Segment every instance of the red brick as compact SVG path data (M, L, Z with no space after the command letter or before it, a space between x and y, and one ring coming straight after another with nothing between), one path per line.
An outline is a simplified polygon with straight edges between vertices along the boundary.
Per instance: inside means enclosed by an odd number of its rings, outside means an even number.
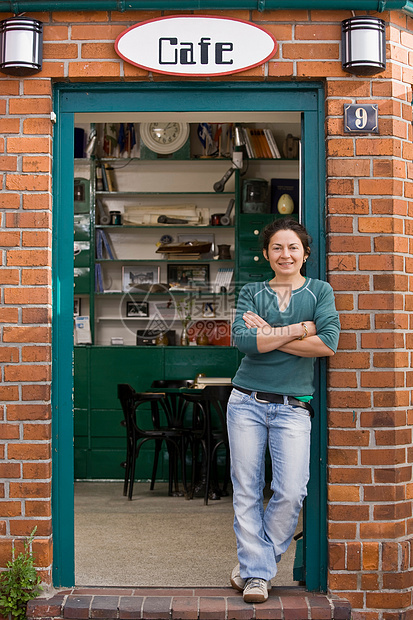
M329 136L327 143L327 155L330 157L354 157L354 140L350 138L341 138L333 137ZM340 106L342 110L342 104L340 100Z
M25 517L51 517L51 509L50 502L46 501L36 500L38 501L28 501L28 499L25 503ZM36 561L36 565L38 566L38 559L37 554L35 557Z
M34 362L51 361L51 346L24 346L21 351L22 355L22 362ZM39 329L45 329L44 327Z
M7 153L51 153L51 142L50 138L46 138L24 137L23 138L17 137L9 137L7 143Z
M403 348L404 342L403 334L399 333L393 333L380 332L376 333L361 333L361 347L364 349L392 349Z
M394 448L390 449L384 448L377 448L372 450L367 449L361 451L361 465L390 465L405 464L406 460L406 453L405 448Z
M38 365L4 366L4 380L7 382L23 382L46 381L50 380L51 372L50 366L36 364Z
M36 286L51 285L51 273L49 269L23 269L22 272L22 285Z
M36 535L41 536L49 536L51 533L51 519L43 520L35 519L14 519L10 521L10 534L13 536L29 536L33 530L36 525L37 528Z
M392 407L407 407L409 403L410 391L396 390L392 389L394 390L387 392L384 391L376 392L373 397L373 403L375 407L383 407L387 408Z
M43 48L43 57L49 59L74 59L78 58L78 45L74 43L69 44L67 43L44 43Z
M7 285L18 285L20 282L20 272L16 269L0 269L0 284Z
M334 388L358 388L357 374L355 373L346 371L346 372L333 371L329 373L329 387Z
M331 274L329 277L329 281L334 290L341 291L348 291L354 290L356 291L369 290L369 276L359 275L352 275L346 274L340 273L342 274Z
M340 313L340 321L342 330L360 330L367 329L367 330L371 328L370 315L366 314L356 313L346 314ZM335 361L336 356L330 359L330 368L332 362Z
M364 483L367 484L372 482L371 472L368 468L344 467L341 468L337 467L329 468L328 474L328 478L330 483L348 484L355 483L360 484Z
M25 460L46 460L50 458L50 445L47 443L43 444L33 443L35 444L25 443L10 443L8 446L8 458L20 461Z
M379 371L375 371L369 372L364 370L361 374L361 378L360 383L361 387L376 387L381 388L400 387L404 386L404 372Z
M31 342L45 343L51 341L51 332L49 327L27 327L19 326L17 327L4 327L3 332L3 341L6 342L20 342L18 343Z
M329 540L345 540L345 541L353 539L356 537L357 527L357 523L351 523L337 522L333 523L331 521L328 525L328 536Z
M341 430L330 429L328 434L329 440L329 445L334 446L347 446L351 447L360 446L368 446L370 441L370 435L369 431L357 430L347 430L339 429Z
M328 462L330 466L339 465L352 465L354 466L358 464L358 450L354 450L348 449L344 450L330 447L328 451L328 455L329 457Z
M394 352L373 353L373 366L380 368L394 368L409 367L409 359L408 352L400 352L392 351Z
M35 118L28 118L24 119L23 124L23 134L37 134L52 135L52 124L50 118Z
M85 79L93 77L103 79L115 77L120 77L120 62L90 62L86 60L82 62L71 62L69 66L69 77L72 78Z
M43 441L51 439L51 430L50 423L42 424L33 424L25 423L23 430L23 439L30 441Z
M12 96L19 95L19 79L12 80L8 79L2 79L0 82L0 96Z
M81 49L81 57L85 59L114 59L118 60L119 58L114 48L113 43L110 42L106 43L100 42L98 43L86 43L82 44Z
M371 253L372 249L371 239L368 237L344 235L338 236L333 235L328 238L329 251L333 253L340 252L347 253L345 252L359 253L366 252Z
M339 43L299 43L296 41L290 44L288 43L283 43L282 50L283 58L288 59L321 59L325 60L336 59L339 57Z
M0 477L4 479L7 478L20 478L21 475L20 470L20 464L18 463L0 463Z
M368 608L379 609L400 609L407 608L411 602L411 592L398 592L394 593L390 592L366 592L366 604Z
M3 440L10 440L19 439L20 435L20 425L18 424L13 424L1 423L0 426L0 434Z
M7 414L9 421L36 420L45 420L50 419L50 406L45 404L16 404L7 406ZM23 389L27 387L36 387L34 386L23 386ZM40 387L47 387L45 386L37 386ZM35 398L30 400L36 400Z
M0 195L0 208L9 209L16 209L20 207L20 195L11 193L2 192Z
M21 174L6 174L6 189L14 191L16 190L21 191L49 191L51 180L49 175Z
M17 231L0 231L0 245L4 247L12 247L19 246L20 244L20 233Z
M6 518L21 516L21 503L18 501L0 501L0 510L3 517Z
M50 252L47 250L33 250L25 249L23 250L9 250L7 253L7 265L11 265L15 266L24 267L26 266L35 267L50 265Z
M379 566L379 543L368 543L364 542L362 546L363 557L362 560L362 566L364 570L378 570Z
M43 80L39 79L25 79L23 84L24 94L27 95L47 95L51 96L52 90L51 81L46 79ZM43 39L45 42L45 32L48 25L44 25L43 32Z
M38 289L25 287L26 288L5 289L4 294L4 302L7 304L46 304L51 303L51 291L43 287Z
M11 323L17 323L18 321L18 309L16 308L9 308L3 307L2 309L0 306L0 322L4 324Z
M37 114L50 114L51 110L51 101L50 97L40 98L21 97L17 99L11 99L9 102L9 114L15 114L24 115L26 114L31 115L35 112Z
M48 212L20 212L16 213L6 213L6 226L9 228L51 228L51 214Z
M7 156L0 156L0 170L5 172L6 171L16 171L17 169L17 157Z
M45 480L51 478L52 470L51 463L50 461L46 462L29 462L23 463L23 478L30 480Z
M15 386L1 386L0 384L0 400L4 402L7 401L18 401L19 399L19 389L17 385Z
M68 26L59 26L52 24L44 24L43 35L44 41L67 41L69 37L69 30Z
M19 133L20 129L20 119L14 118L0 118L0 132L3 136L3 134L14 134Z
M403 296L394 294L378 294L380 293L366 294L361 293L358 297L359 310L402 310L404 306Z
M410 445L412 442L412 431L409 427L409 429L402 429L380 430L375 431L376 445L379 446L389 445L390 446L395 446Z
M366 411L361 413L360 420L361 426L370 428L373 427L387 427L406 426L406 412L393 410L387 411L376 411Z
M51 324L51 312L49 308L22 308L22 324Z
M22 385L22 401L50 401L50 385L35 385ZM46 409L50 409L45 405Z
M51 158L47 157L33 156L24 156L22 159L22 172L51 172L52 165Z

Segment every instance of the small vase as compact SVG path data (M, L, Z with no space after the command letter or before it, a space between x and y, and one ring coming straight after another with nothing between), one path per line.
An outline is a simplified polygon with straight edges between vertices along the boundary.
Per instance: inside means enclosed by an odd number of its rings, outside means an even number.
M189 340L186 326L183 326L181 334L180 343L181 346L188 346L189 344Z

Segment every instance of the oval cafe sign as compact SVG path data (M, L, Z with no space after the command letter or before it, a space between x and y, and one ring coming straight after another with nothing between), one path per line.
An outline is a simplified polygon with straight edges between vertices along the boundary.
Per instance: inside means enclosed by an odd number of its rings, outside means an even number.
M273 36L258 26L245 21L221 17L185 15L161 18L147 21L134 25L119 35L115 43L115 50L120 57L127 62L150 71L171 75L184 76L217 76L241 72L264 63L276 53L277 43Z

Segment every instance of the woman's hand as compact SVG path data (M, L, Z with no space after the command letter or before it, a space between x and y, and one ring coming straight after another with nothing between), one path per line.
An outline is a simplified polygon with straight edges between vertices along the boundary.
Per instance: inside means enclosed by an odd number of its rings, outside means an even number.
M270 328L270 325L263 319L258 315L254 313L251 311L246 311L248 312L244 313L243 318L247 328L261 327L265 327L266 326Z

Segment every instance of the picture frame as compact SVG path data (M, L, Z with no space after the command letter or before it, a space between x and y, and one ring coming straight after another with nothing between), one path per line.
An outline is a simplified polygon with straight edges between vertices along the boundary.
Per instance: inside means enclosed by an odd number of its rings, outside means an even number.
M149 317L149 302L141 301L126 301L126 317L140 318L143 317Z
M168 284L171 289L180 290L197 290L209 288L209 264L167 264L167 272Z
M74 309L73 316L76 317L80 316L81 312L81 298L79 297L74 297Z
M139 290L140 286L144 288L150 286L150 285L159 283L160 268L157 266L147 264L143 265L122 266L122 292L129 292L135 290Z
M177 239L178 243L184 243L196 241L211 243L211 248L209 252L200 256L205 259L209 259L213 258L216 250L215 245L215 235L212 233L198 233L198 231L195 231L191 234L178 234Z
M202 310L202 317L205 318L214 318L216 315L216 302L204 302Z

